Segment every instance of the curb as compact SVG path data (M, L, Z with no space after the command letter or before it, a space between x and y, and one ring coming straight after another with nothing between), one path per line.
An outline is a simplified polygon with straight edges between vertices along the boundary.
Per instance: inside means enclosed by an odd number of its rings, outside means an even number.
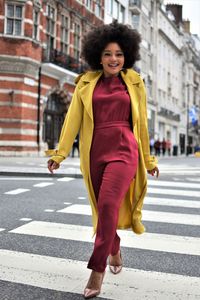
M83 178L82 174L59 174L53 173L55 174L41 173L36 173L20 172L8 172L0 171L0 177L1 175L6 176L16 176L20 177L24 176L35 177L47 177L57 178L70 177L78 179L82 179Z

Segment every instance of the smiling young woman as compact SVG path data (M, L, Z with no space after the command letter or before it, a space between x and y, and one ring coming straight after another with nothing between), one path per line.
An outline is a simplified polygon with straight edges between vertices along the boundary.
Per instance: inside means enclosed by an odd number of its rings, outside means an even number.
M107 77L114 76L118 76L119 72L122 70L124 63L124 55L122 50L118 44L116 43L109 43L105 48L103 51L101 58L102 68L103 66L104 76Z
M134 71L132 67L139 58L139 50L140 36L138 32L125 25L114 23L96 28L87 34L83 41L82 56L88 64L92 70L80 75L76 81L77 85L61 132L58 149L47 151L48 155L53 155L48 162L48 167L50 172L59 167L60 162L68 156L75 138L80 129L80 160L81 168L89 196L92 212L93 227L96 234L93 252L88 263L88 267L92 271L84 292L84 297L88 299L96 296L100 293L108 258L111 273L118 274L122 269L122 256L120 246L120 238L116 229L130 228L137 234L143 233L145 229L141 221L143 201L147 188L147 172L158 177L159 173L155 157L150 156L147 120L146 95L143 81L139 74Z

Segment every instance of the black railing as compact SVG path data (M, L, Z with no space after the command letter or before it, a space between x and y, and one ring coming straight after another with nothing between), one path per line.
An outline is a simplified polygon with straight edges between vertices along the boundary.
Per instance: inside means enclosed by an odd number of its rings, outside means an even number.
M62 52L55 49L49 50L51 49L45 49L44 51L43 49L43 54L42 61L45 62L50 62L59 66L63 68L67 69L71 71L79 74L87 70L88 68L88 66L87 65L80 62L79 60L72 57L63 53Z

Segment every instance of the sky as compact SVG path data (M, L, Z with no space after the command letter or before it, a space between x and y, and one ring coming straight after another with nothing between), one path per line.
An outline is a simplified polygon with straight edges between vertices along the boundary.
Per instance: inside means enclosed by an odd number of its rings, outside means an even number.
M196 34L200 37L200 0L164 0L164 4L172 3L175 4L179 4L183 5L183 19L189 19L191 23L190 24L190 29L191 33Z

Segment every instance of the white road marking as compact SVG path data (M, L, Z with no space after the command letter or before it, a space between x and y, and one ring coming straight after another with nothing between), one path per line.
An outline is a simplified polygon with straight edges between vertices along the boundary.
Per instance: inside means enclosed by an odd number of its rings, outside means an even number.
M182 166L177 166L176 165L175 170L200 170L200 167L190 166L186 165L180 165ZM164 165L159 163L159 168L163 170L172 170L172 166L168 165L169 164L165 165L167 164Z
M65 205L69 205L73 203L68 202L64 202Z
M4 231L6 229L4 228L0 228L0 232Z
M41 182L43 183L39 183L32 186L37 187L38 187L42 188L48 186L55 184L51 182Z
M80 166L80 162L62 162L62 165L67 165L78 166L79 167Z
M181 200L166 198L159 198L149 197L145 197L144 204L156 205L167 206L179 207L196 208L200 208L200 201L185 200Z
M86 199L86 197L78 197L78 199L82 200Z
M160 172L163 174L168 174L173 175L171 174L184 175L189 175L200 174L200 170L190 169L192 170L176 170L172 169L166 170L160 169Z
M177 181L181 180L179 179L181 178L173 177L172 176L172 180Z
M17 188L19 189L17 189L10 191L4 193L4 194L15 195L29 191L31 190L29 189Z
M199 189L200 191L200 184L195 183L181 182L165 181L157 180L159 181L155 180L148 180L148 186L156 186L171 187L175 187L179 188L177 187L188 188L192 188Z
M187 225L200 226L200 219L199 215L189 214L173 213L169 212L153 211L147 210L143 210L143 220L147 221L164 223L181 224Z
M148 221L166 223L180 224L193 225L200 226L200 219L199 215L189 214L173 213L157 211L143 210L142 213L143 217L143 221ZM75 204L65 208L57 211L57 212L66 213L76 214L85 215L91 215L91 209L90 205Z
M74 178L68 177L65 177L57 179L57 181L66 182L68 182L74 180Z
M90 205L79 204L75 204L68 207L63 208L65 209L57 210L57 212L65 213L76 214L86 215L90 216L92 215L91 210L91 209Z
M196 191L190 190L191 191L185 190L172 189L158 188L154 188L148 187L147 189L148 195L149 193L158 194L170 195L179 196L183 196L196 197L200 198L200 191Z
M125 247L145 249L147 250L160 251L185 254L190 255L200 255L200 238L192 237L181 236L161 234L151 233L145 233L139 236L133 234L132 230L118 230L121 240L120 244ZM75 225L58 223L37 221L33 221L10 231L12 233L41 236L68 240L72 240L88 242L92 242L92 236L93 232L92 227L86 226Z
M33 219L29 218L22 218L18 220L22 221L31 221Z
M15 180L22 181L39 181L44 180L51 181L54 179L50 178L45 178L39 177L41 178L35 177L37 178L33 177L24 177L18 176L20 177L0 177L0 180L7 180L11 181L9 180L14 181L12 180L17 181Z
M54 212L56 210L50 209L46 209L43 211L48 212Z
M0 279L6 281L24 284L59 291L82 294L91 270L86 268L86 262L60 258L6 250L0 250ZM114 276L107 270L102 287L101 297L115 300L130 299L130 295L134 295L133 299L156 299L169 300L186 299L188 300L199 299L200 293L199 287L200 285L200 278L166 273L139 270L128 268L123 268L123 272L117 276Z
M186 178L186 180L190 181L199 182L200 184L200 178L193 178L189 177L191 178Z

